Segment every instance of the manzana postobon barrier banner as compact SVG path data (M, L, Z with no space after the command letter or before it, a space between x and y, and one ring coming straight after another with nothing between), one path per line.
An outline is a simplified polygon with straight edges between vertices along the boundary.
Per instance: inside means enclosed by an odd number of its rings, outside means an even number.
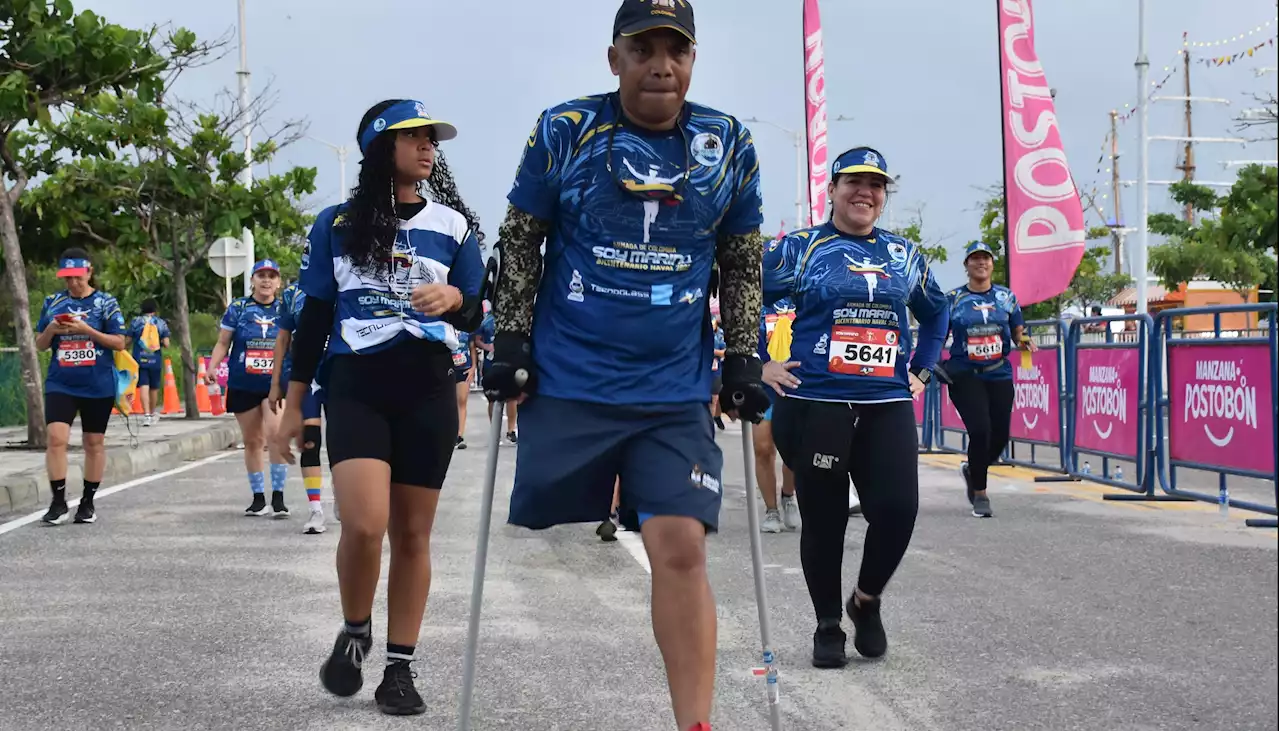
M1031 0L998 0L1004 158L1004 186L1006 202L1007 251L1011 288L1023 306L1056 297L1067 288L1083 256L1086 232L1078 192L1071 177L1058 126L1050 88L1035 50Z
M1011 359L1014 370L1014 388L1015 394L1010 433L1012 439L1057 444L1061 437L1061 416L1059 388L1059 352L1055 349L1043 349L1029 355L1029 364L1025 363L1023 353L1013 353Z
M1142 360L1138 347L1081 349L1076 352L1076 424L1074 436L1075 447L1079 449L1130 458L1138 454L1139 432L1140 371Z
M827 109L825 97L824 52L818 0L805 0L803 8L804 67L807 148L809 179L809 222L798 222L801 227L811 226L826 220L827 213L828 161L828 138Z
M943 386L941 390L942 391L940 420L942 428L964 431L966 428L963 421L950 396L948 387Z
M1273 472L1276 437L1273 413L1276 396L1272 391L1270 348L1266 343L1239 345L1172 345L1168 348L1169 456L1174 461L1191 462L1222 468L1269 473Z

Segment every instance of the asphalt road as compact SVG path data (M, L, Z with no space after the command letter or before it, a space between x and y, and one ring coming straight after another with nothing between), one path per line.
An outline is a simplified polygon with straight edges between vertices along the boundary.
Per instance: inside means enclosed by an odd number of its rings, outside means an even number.
M1240 512L1224 523L1211 506L1108 504L1087 484L1033 485L1022 470L1001 470L991 483L996 519L971 519L949 457L927 457L921 463L921 512L911 550L883 600L891 647L887 658L832 671L809 667L813 615L798 563L798 533L765 536L769 596L786 728L811 730L1274 729L1277 715L1277 532L1244 528ZM453 729L456 719L484 454L483 405L473 402L469 450L457 453L433 537L434 581L419 647L418 682L431 707L425 717L383 718L372 704L373 676L354 699L335 699L322 691L316 675L340 621L333 556L340 525L319 537L300 534L305 500L296 470L291 476L289 521L242 518L248 494L238 452L100 498L97 525L0 525L0 729ZM474 729L673 729L661 665L648 620L648 580L638 540L602 545L587 524L533 533L504 525L515 448L503 447L489 566ZM708 549L720 623L715 729L768 729L763 683L750 673L760 655L738 434L733 428L720 437L729 467L721 530ZM845 577L851 590L865 524L855 518L849 532ZM376 677L386 625L382 589L374 616Z

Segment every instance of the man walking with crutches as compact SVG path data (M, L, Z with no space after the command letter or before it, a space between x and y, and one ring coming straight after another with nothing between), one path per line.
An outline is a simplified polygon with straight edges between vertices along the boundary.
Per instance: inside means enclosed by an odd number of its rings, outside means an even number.
M665 665L677 730L709 729L715 671L717 615L706 572L705 534L717 530L721 497L722 455L715 442L708 407L713 347L709 308L715 261L727 351L722 370L721 403L730 417L757 422L769 405L756 352L761 293L761 204L757 159L749 131L728 114L685 101L696 54L693 10L688 0L626 0L616 15L608 58L620 88L615 92L579 98L544 111L531 134L509 198L511 206L499 233L504 253L494 300L497 333L483 385L490 400L520 400L522 427L508 522L533 529L578 522L597 523L608 517L615 478L621 478L621 503L635 514L652 569L652 625Z

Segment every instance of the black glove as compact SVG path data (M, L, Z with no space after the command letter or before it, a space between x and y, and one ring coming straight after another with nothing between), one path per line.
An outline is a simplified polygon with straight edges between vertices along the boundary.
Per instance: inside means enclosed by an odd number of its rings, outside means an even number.
M720 407L724 412L743 420L756 424L760 422L771 404L765 384L761 381L763 365L758 357L749 357L738 355L727 355L722 366L722 387L720 393Z
M503 401L514 400L524 393L532 393L536 387L536 380L531 353L531 343L529 338L521 334L513 332L500 332L495 335L493 346L493 356L484 368L483 385L486 398L491 401Z

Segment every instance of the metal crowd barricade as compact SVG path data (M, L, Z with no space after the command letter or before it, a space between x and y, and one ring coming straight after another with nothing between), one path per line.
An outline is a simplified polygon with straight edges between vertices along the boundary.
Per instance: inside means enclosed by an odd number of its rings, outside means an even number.
M1121 316L1073 319L1068 330L1066 413L1067 417L1065 467L1069 476L1127 490L1137 495L1105 495L1103 499L1128 500L1181 500L1175 497L1155 495L1153 478L1154 454L1152 447L1152 384L1150 364L1153 321L1146 313ZM1112 472L1113 460L1133 461L1135 467L1132 481ZM1109 326L1114 322L1135 322L1136 338L1126 332L1114 333ZM1089 461L1090 456L1102 457L1101 471L1094 472ZM1089 333L1094 325L1102 325L1103 333ZM1082 342L1085 334L1102 335ZM1080 457L1086 458L1083 468Z
M1010 440L1002 462L1034 469L1066 473L1065 437L1067 422L1064 411L1066 401L1065 370L1067 327L1061 319L1030 321L1024 324L1026 334L1036 342L1038 349L1036 353L1013 352L1010 356L1014 370L1015 401L1011 417ZM1056 450L1058 454L1047 461L1037 459L1037 446L1042 454L1048 449ZM1027 445L1029 454L1026 459L1018 458L1018 445Z
M923 453L933 453L933 436L932 432L933 424L932 404L937 386L937 380L933 379L927 384L924 392L920 397L913 400L913 408L915 415L915 422L919 432L918 452ZM917 326L910 329L911 341L913 345L918 342L919 330ZM910 356L914 357L914 349Z
M1155 423L1159 483L1164 493L1216 504L1225 496L1229 506L1276 516L1280 499L1280 454L1277 450L1276 431L1280 418L1276 322L1277 304L1267 303L1172 309L1160 312L1155 318L1156 336L1153 352L1157 360L1152 371L1160 382L1168 381L1168 392L1152 390L1157 405ZM1273 481L1273 500L1271 505L1228 497L1228 475ZM1271 326L1266 333L1223 333L1220 316L1230 313L1270 313ZM1177 488L1178 467L1214 472L1218 475L1219 495ZM1180 333L1174 330L1175 318L1211 313L1214 324L1212 333ZM1249 519L1248 526L1277 527L1276 519Z
M968 440L967 430L958 412L950 400L949 389L945 384L938 384L932 410L934 447L936 451L961 454L967 454ZM959 448L948 445L945 438L948 433L959 434L961 443ZM949 357L951 336L947 335L939 365Z

